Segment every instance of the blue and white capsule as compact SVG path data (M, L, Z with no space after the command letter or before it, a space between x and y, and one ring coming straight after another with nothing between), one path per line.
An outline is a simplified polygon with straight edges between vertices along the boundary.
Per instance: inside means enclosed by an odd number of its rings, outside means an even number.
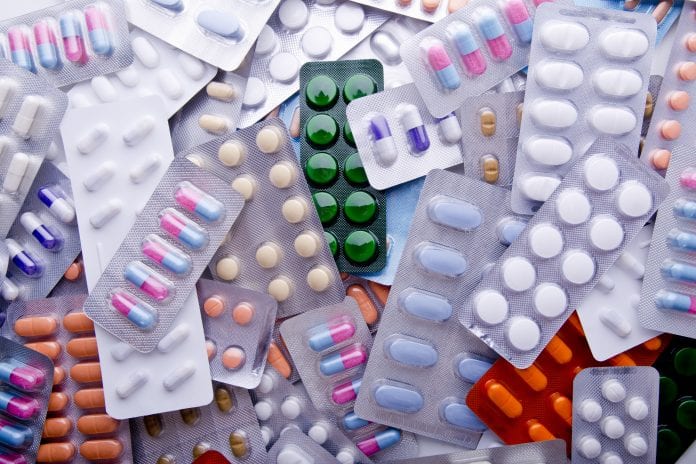
M37 215L32 212L25 212L20 217L20 222L22 226L28 233L32 235L41 246L46 249L53 252L58 251L63 248L64 238L60 232L52 227L45 225Z
M677 199L673 205L673 211L675 215L681 218L692 220L696 220L696 202L683 199Z
M75 217L75 210L68 198L58 187L46 185L38 189L37 194L38 199L48 208L51 214L63 223L68 224L74 221Z
M665 238L669 247L678 251L689 252L696 252L696 234L695 234L677 229L671 229Z
M660 269L661 273L664 278L677 281L688 284L696 284L696 266L668 259L664 261Z
M33 278L39 278L43 272L43 265L18 243L14 240L9 238L4 240L8 249L11 262L24 274L28 277Z

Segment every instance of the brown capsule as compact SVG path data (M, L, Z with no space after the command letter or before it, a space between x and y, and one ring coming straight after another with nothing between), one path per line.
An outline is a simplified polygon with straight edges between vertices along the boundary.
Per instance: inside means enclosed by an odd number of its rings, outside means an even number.
M673 5L673 0L661 0L655 7L652 13L653 18L655 19L657 24L660 24L667 14Z
M50 395L48 405L48 413L56 413L64 410L68 403L69 399L68 395L62 392L52 392Z
M372 324L377 321L378 313L376 306L370 298L366 290L360 284L352 284L346 290L346 295L353 298L356 301L364 319L367 324Z
M74 338L69 341L66 346L66 351L72 356L79 359L83 359L94 358L98 356L96 337L82 337L80 338Z
M640 2L640 0L625 0L624 3L624 9L628 11L630 11L636 8Z
M489 137L494 135L496 131L496 116L494 112L489 108L484 108L479 111L480 124L480 128L481 132L484 136Z
M344 281L348 279L349 278L349 274L344 272L340 272L340 274L339 274L342 281Z
M143 421L145 428L148 434L152 437L157 437L161 435L164 430L164 426L161 414L154 414L152 415L144 416Z
M383 285L373 281L368 281L368 285L380 304L383 306L386 304L390 292L391 286Z
M112 433L118 429L120 423L121 422L104 413L100 414L93 414L81 416L77 422L77 429L84 435L100 435Z
M654 102L653 95L649 92L647 92L646 97L646 103L644 113L644 119L648 120L652 116L654 108Z
M176 464L176 460L174 456L169 454L165 454L167 455L161 455L158 459L156 463L157 464Z
M52 335L58 330L58 321L54 318L50 316L37 316L33 317L22 317L15 321L14 330L16 334L22 337L43 337Z
M65 370L62 366L55 366L54 369L53 384L54 386L62 384L66 377Z
M36 460L37 463L64 463L72 461L76 453L75 446L70 442L61 442L59 443L49 443L41 444L39 447Z
M90 461L108 461L117 459L123 453L123 445L118 439L102 439L98 440L90 440L83 442L80 446L80 454L86 459Z
M220 386L215 389L214 396L217 405L219 410L224 413L230 412L234 407L234 400L232 394L224 387Z
M74 394L74 402L79 408L84 410L97 409L105 408L105 402L103 390L102 388L92 388L79 390Z
M192 454L193 454L193 458L195 459L201 456L202 454L211 449L211 447L210 443L204 442L199 442L194 446Z
M192 426L200 421L200 412L199 408L188 408L180 410L180 414L183 421L188 425Z
M61 345L57 342L53 341L45 341L41 342L28 343L24 345L26 347L43 354L48 357L55 363L62 351Z
M267 356L267 360L270 365L280 374L287 379L292 373L292 368L280 349L275 342L271 342L269 348Z
M83 312L73 312L64 316L63 320L63 324L66 329L67 330L72 333L94 332L94 325L93 321L86 316Z
M95 382L100 382L102 379L101 371L99 362L83 362L74 365L70 370L70 377L75 381L82 384L94 383Z
M243 458L249 454L248 441L247 433L242 430L236 430L230 434L229 440L230 448L234 456L238 458Z
M482 180L490 184L497 182L499 178L499 165L498 160L495 156L491 155L484 155L481 159Z
M45 420L42 438L61 438L69 435L73 428L73 423L71 419L67 417L59 417L55 418L49 418Z
M642 153L644 147L645 141L645 137L641 136L639 140L638 155L640 156Z

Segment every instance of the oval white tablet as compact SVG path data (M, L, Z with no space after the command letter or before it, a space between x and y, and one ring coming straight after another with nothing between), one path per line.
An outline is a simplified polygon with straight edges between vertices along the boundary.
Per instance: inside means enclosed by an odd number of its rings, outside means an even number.
M524 153L532 160L540 164L547 166L557 166L565 164L571 159L573 152L571 145L565 139L558 137L530 137L524 143L522 148Z
M96 76L91 81L91 85L92 89L101 102L104 103L116 101L118 94L115 88L107 76Z
M272 57L268 65L268 69L271 76L275 80L284 83L290 83L296 79L299 69L299 63L293 54L285 52L276 54Z
M558 51L571 52L584 48L589 42L589 31L581 24L574 22L555 20L550 20L543 24L539 37L543 46L549 49Z
M603 411L601 405L596 401L592 399L587 399L582 401L577 409L580 417L587 422L593 423L597 421L601 418Z
M605 95L620 98L633 96L641 90L643 85L643 80L640 74L633 70L629 70L618 68L605 68L595 72L593 76L593 82L596 89Z
M346 34L354 34L361 30L365 20L365 14L362 5L352 2L344 2L336 8L334 16L335 26L341 31Z
M528 318L519 316L521 317L513 317L506 328L506 337L511 346L519 351L527 352L533 349L538 345L540 338L540 328L534 321Z
M636 29L618 28L612 28L605 31L600 38L600 47L606 55L612 58L625 59L631 59L643 56L647 51L650 46L648 38L642 31Z
M586 185L594 190L601 191L606 191L612 189L618 182L620 172L618 166L614 160L607 156L597 154L590 157L586 160L583 167L584 171L584 178Z
M645 215L651 210L653 203L652 194L645 185L638 181L629 181L622 184L619 188L619 192L616 200L619 211L629 217L636 218Z
M550 89L559 90L571 90L576 88L582 84L584 78L584 74L581 67L574 63L569 61L543 60L534 67L534 76L536 81L542 86Z
M591 244L598 249L604 251L612 251L619 247L623 241L624 235L624 230L620 223L610 216L603 215L594 218L591 224L589 233Z
M276 46L277 41L277 37L275 33L271 27L265 24L257 40L256 44L255 55L260 56L266 55L274 50Z
M526 258L517 256L506 259L501 266L501 271L503 282L510 290L520 292L525 291L533 286L536 278L536 272L534 266Z
M132 65L122 70L115 73L121 83L125 86L130 88L134 87L139 83L140 79L140 75L134 65Z
M591 215L592 207L587 197L582 191L574 189L566 189L557 196L556 201L556 206L558 217L567 224L572 225L578 225L587 221Z
M186 75L190 78L194 80L199 80L204 76L206 69L207 65L197 58L183 52L179 52L177 56L177 60Z
M520 189L523 195L529 199L535 201L542 202L546 201L560 184L560 179L556 177L548 175L533 175L526 175L520 184Z
M258 77L250 77L247 82L247 84L243 99L243 107L248 108L254 108L262 104L266 98L266 88L264 83Z
M555 283L543 283L536 287L534 291L533 304L535 311L546 318L554 318L559 316L564 313L567 308L567 296L564 290Z
M330 32L323 27L317 26L308 29L303 35L301 41L301 45L304 52L309 56L313 58L320 59L325 57L331 51L333 38Z
M546 259L551 258L558 255L563 248L564 242L563 235L556 227L549 223L537 224L530 232L528 238L531 251L538 257Z
M166 68L158 71L157 74L157 82L164 95L173 100L175 100L181 97L183 93L183 87L179 79L171 69Z
M535 124L549 128L559 129L569 127L577 121L577 111L571 102L567 100L538 99L532 103L529 113L532 119Z
M283 26L292 31L300 29L306 25L309 15L308 7L305 3L299 0L284 0L278 8L278 17Z
M145 67L151 69L157 67L159 64L159 54L152 44L147 38L141 36L133 39L131 42L134 54Z
M637 118L629 108L625 107L619 107L603 105L596 105L589 111L588 120L594 129L604 134L613 135L623 135L632 131L637 126Z
M582 250L572 250L564 256L561 266L561 271L565 279L569 282L577 285L581 285L590 281L594 276L596 267L593 258Z
M476 295L474 299L474 312L481 321L487 324L494 325L501 323L507 318L508 310L508 303L504 296L495 290L484 290Z

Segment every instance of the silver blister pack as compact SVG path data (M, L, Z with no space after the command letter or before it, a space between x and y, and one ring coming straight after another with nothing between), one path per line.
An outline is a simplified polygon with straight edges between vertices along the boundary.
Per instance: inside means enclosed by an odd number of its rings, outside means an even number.
M446 1L436 0L356 0L357 3L387 11L399 15L417 19L433 23L439 21L463 6L467 2L462 2L458 0L450 0Z
M414 84L407 84L398 87L354 100L347 106L346 113L361 160L371 186L379 190L383 190L426 175L431 169L443 169L460 164L462 160L461 146L462 132L457 116L452 113L441 119L432 117Z
M280 437L268 452L268 462L287 462L308 463L319 462L325 464L339 464L339 461L326 450L297 428L290 426L281 431Z
M607 139L600 139L574 164L557 189L530 220L527 226L484 277L460 309L459 318L462 324L517 368L523 369L529 367L572 312L591 291L600 279L619 257L666 197L669 189L663 179L635 158L635 150Z
M339 59L355 45L368 36L389 18L388 14L372 8L366 8L350 1L340 0L329 2L318 0L284 0L264 27L258 39L245 94L242 114L238 127L247 127L255 123L299 89L299 71L302 65L309 61L330 61Z
M583 155L598 137L606 137L624 145L637 154L655 41L656 28L654 19L647 14L549 4L540 7L529 59L529 78L527 82L513 185L512 208L520 214L533 214L555 189L576 160Z
M433 170L428 174L415 211L408 237L373 346L354 411L362 418L454 443L473 449L486 427L465 404L466 393L495 360L495 353L457 323L455 312L478 282L487 268L492 265L525 226L526 218L517 217L509 210L509 191L449 171Z

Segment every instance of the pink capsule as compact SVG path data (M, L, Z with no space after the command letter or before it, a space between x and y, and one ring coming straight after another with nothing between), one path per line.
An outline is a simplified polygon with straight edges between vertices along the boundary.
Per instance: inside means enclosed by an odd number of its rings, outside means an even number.
M111 306L123 315L134 324L141 329L146 330L151 330L157 322L157 312L145 303L125 291L117 290L111 294Z
M453 43L457 49L462 63L470 75L475 76L482 74L487 68L485 59L475 38L468 25L462 22L454 21L447 29Z
M337 404L345 404L355 400L357 397L361 385L362 379L356 379L344 383L337 386L332 390L332 400Z
M34 24L33 29L35 42L37 46L37 53L41 66L48 69L56 69L60 67L60 60L56 37L55 36L52 28L46 19Z
M20 26L10 28L7 33L12 62L28 71L36 73L36 69L33 58L30 44L28 36Z
M201 218L208 222L214 222L220 219L224 212L224 206L216 199L199 189L189 182L183 182L177 189L175 193L175 199L178 204L187 210L197 215Z
M108 21L105 15L99 7L93 5L85 8L84 13L88 32L88 36L92 45L92 48L97 55L102 55L109 56L113 51L113 45Z
M137 260L128 264L124 271L124 278L137 288L157 301L162 301L167 299L170 295L170 286L162 276L152 269Z
M494 11L489 8L480 8L477 15L477 25L489 48L491 55L499 60L505 60L512 55L512 48L501 23Z
M160 216L160 227L173 236L189 248L197 250L201 249L207 244L208 240L205 231L192 221L171 209L166 209Z
M523 43L531 43L533 28L533 24L526 6L523 0L508 0L504 8L505 14L512 27L519 39Z
M311 329L309 335L308 344L313 351L319 352L336 345L352 337L355 332L355 326L348 320L339 319L317 326Z
M461 82L460 78L449 56L442 43L436 40L425 41L421 46L425 51L428 63L435 74L442 87L448 90L452 90L456 89L460 86Z
M65 53L67 59L72 62L82 64L86 63L88 59L86 52L83 38L82 27L79 20L74 12L69 12L62 15L59 20L59 24Z
M689 189L696 189L696 169L692 168L687 168L681 173L679 181L682 187Z
M356 344L347 347L338 352L326 356L322 358L319 364L320 370L323 375L330 376L350 369L365 363L368 356L364 346Z

